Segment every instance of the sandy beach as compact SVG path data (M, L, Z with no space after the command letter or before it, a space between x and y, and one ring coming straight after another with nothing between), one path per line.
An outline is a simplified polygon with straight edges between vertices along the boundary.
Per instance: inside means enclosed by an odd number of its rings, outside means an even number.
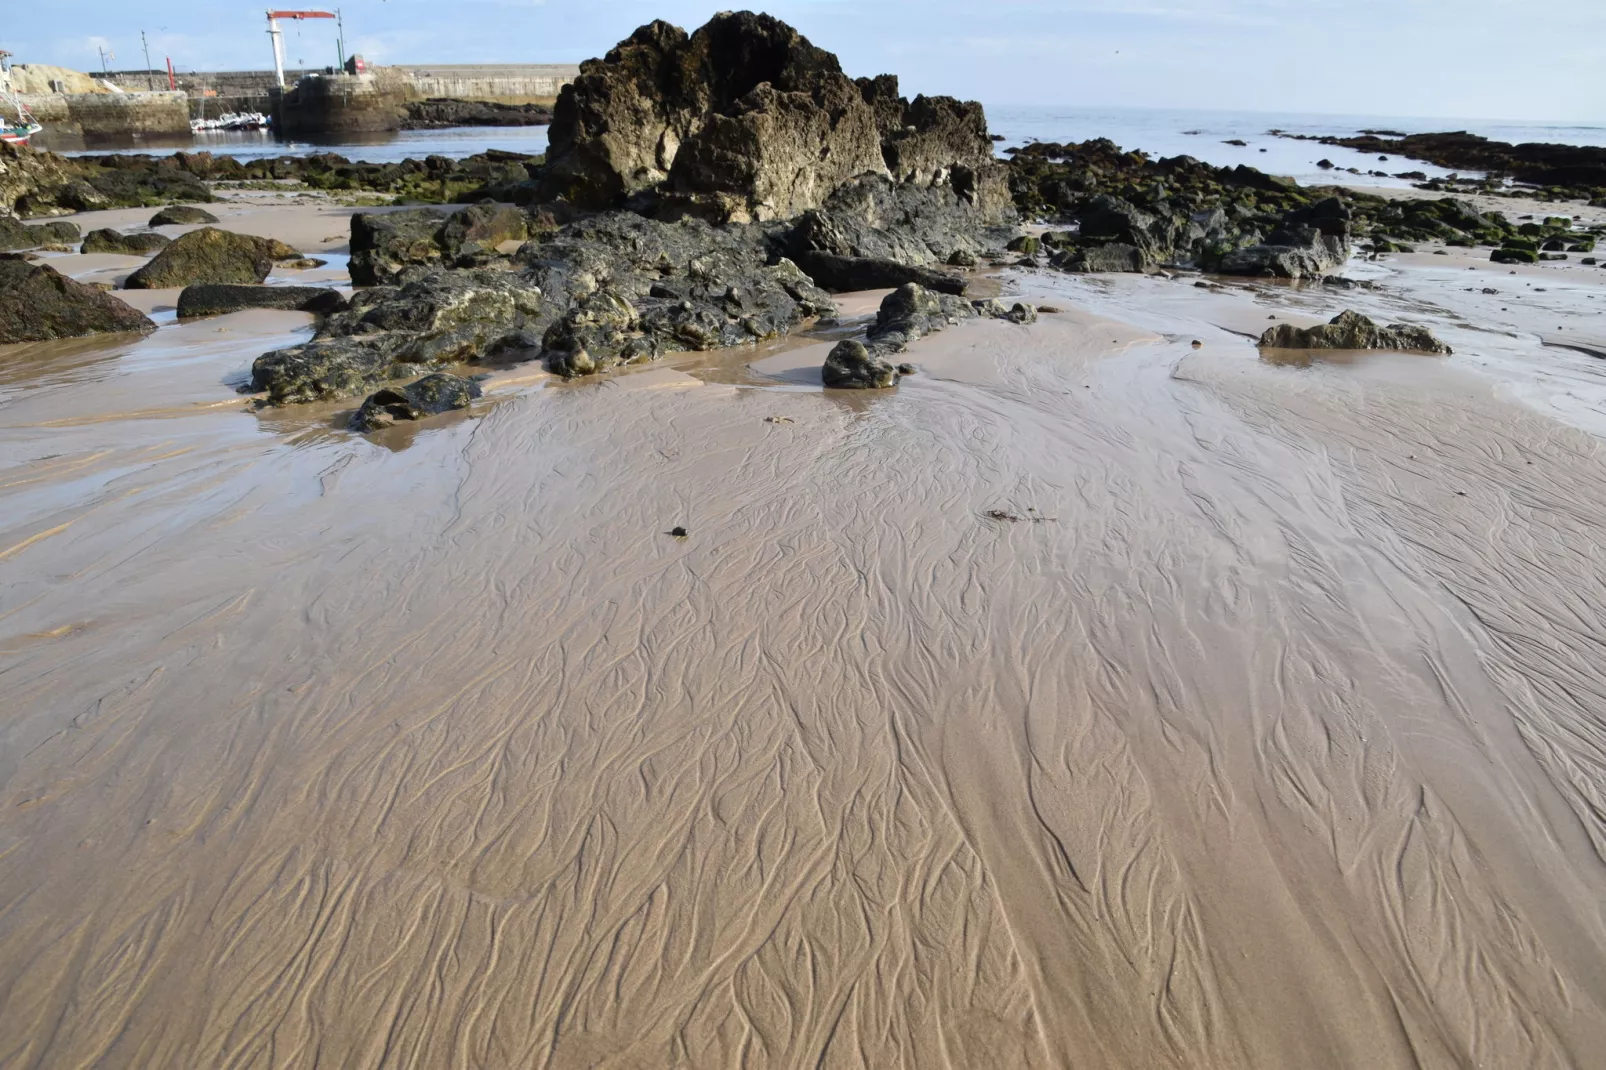
M171 291L133 293L163 326L154 335L0 347L0 1067L1593 1067L1606 1049L1606 675L1602 671L1606 506L1606 271L1572 262L1514 269L1429 247L1351 268L1375 290L1006 270L1002 290L1062 308L1031 326L972 321L915 345L916 373L892 393L822 390L828 332L565 383L529 365L499 371L473 410L366 438L342 430L351 403L250 413L236 390L258 353L308 337L311 315L258 311L176 325ZM1251 340L1274 319L1312 325L1344 309L1429 326L1457 352L1263 360ZM341 280L347 209L258 198L219 206L224 227L284 239L332 266L269 281ZM113 281L134 258L55 256L51 263L86 280ZM871 315L881 293L843 297L844 319ZM113 212L76 217L85 228L131 223Z

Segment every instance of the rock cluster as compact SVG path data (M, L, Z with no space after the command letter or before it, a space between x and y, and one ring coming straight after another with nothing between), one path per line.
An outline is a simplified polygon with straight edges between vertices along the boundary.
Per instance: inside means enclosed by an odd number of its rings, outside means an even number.
M46 265L32 265L18 258L0 257L0 344L70 338L108 332L148 332L156 329L146 316L109 294L66 277Z
M1260 347L1282 349L1393 350L1439 354L1451 354L1451 348L1438 340L1425 328L1402 324L1396 324L1384 327L1353 311L1345 311L1326 324L1304 329L1288 324L1281 324L1266 331L1258 342Z

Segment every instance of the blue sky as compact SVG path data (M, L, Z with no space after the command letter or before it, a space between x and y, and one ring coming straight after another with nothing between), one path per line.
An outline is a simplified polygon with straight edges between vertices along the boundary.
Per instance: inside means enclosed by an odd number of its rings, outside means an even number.
M849 74L899 73L907 92L949 93L990 103L1198 108L1606 122L1606 0L777 0L757 7L792 23L817 43L838 53ZM571 62L598 55L641 23L657 16L692 29L726 4L678 0L337 0L345 15L349 42L375 62ZM260 0L6 0L0 15L0 44L17 58L93 70L99 43L115 49L120 67L140 67L140 29L149 31L154 65L170 55L180 69L264 68L271 64ZM307 22L287 31L287 58L320 65L335 61L330 23ZM284 7L323 6L298 0Z

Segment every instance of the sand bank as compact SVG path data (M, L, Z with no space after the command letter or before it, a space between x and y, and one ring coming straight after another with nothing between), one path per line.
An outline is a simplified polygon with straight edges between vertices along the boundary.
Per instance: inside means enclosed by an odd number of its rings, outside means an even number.
M1031 327L972 322L917 345L919 373L885 395L824 393L809 376L830 340L794 339L763 353L692 355L578 385L515 369L470 413L374 441L337 431L338 412L245 413L231 387L261 350L307 334L307 316L257 312L164 329L145 339L0 351L0 1065L14 1066L859 1067L1588 1067L1606 1047L1606 734L1600 654L1606 364L1541 343L1549 327L1587 327L1601 291L1553 289L1494 304L1462 264L1366 264L1380 288L1354 292L1023 273L1008 285L1068 309ZM1275 317L1311 323L1344 307L1428 324L1458 348L1452 359L1391 355L1289 368L1261 360L1245 336Z

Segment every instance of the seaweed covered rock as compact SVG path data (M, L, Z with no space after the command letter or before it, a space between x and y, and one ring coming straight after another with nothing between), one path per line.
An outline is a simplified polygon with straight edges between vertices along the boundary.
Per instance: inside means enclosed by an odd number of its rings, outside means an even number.
M187 205L171 205L157 212L148 222L148 226L153 227L168 225L207 225L219 223L219 219L206 210Z
M34 225L25 225L7 217L0 216L0 251L12 251L38 248L42 246L75 244L80 240L81 232L76 225L63 221Z
M492 270L437 271L397 288L377 288L354 295L347 310L328 316L310 342L263 354L253 364L251 390L266 393L269 405L352 397L382 382L445 364L467 362L511 348L533 348L540 342L524 329L543 314L543 292L526 277Z
M81 248L82 253L106 253L139 256L149 256L170 244L172 240L163 235L152 232L140 232L125 234L110 228L102 228L90 232L84 236Z
M807 319L834 310L830 297L789 259L776 256L765 228L743 225L714 226L690 217L670 224L618 211L575 223L541 244L520 252L534 282L546 292L556 315L543 329L542 352L552 370L562 375L581 375L678 351L702 351L748 343L780 334Z
M1451 354L1451 348L1438 340L1425 328L1401 324L1384 327L1353 311L1345 311L1327 324L1302 329L1289 324L1281 324L1266 331L1258 342L1260 347L1285 349L1394 350L1440 354Z
M822 368L822 379L825 386L840 389L881 389L895 386L900 376L895 366L861 342L849 339L838 343L830 352Z
M1350 211L1336 196L1287 213L1278 228L1269 235L1265 242L1230 252L1223 256L1214 269L1224 274L1266 276L1296 279L1323 276L1348 261Z
M262 283L272 269L275 252L280 252L283 243L206 227L185 234L165 247L150 261L129 276L124 285L128 289L151 289L180 287L200 283Z
M351 420L351 427L358 432L372 432L394 424L398 421L413 421L450 411L466 408L482 395L482 389L476 380L445 373L433 373L403 386L383 388L366 398Z
M245 285L235 284L201 283L189 286L182 291L177 302L177 314L179 319L189 319L230 313L247 309L275 309L327 314L343 311L347 308L346 298L336 290L322 287Z
M32 265L20 259L0 258L0 344L70 338L110 332L149 332L156 328L146 316L109 294L66 277L46 265Z

